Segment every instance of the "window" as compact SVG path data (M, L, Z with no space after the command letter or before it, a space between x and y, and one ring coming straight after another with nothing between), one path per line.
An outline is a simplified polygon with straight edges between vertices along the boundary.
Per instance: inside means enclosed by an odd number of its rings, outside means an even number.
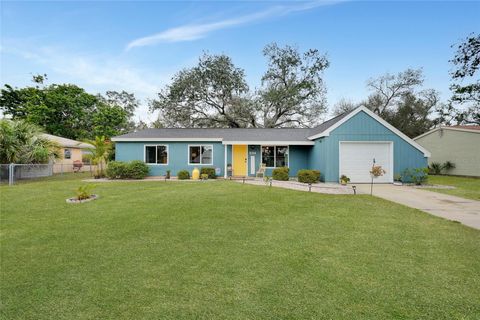
M71 159L71 149L64 149L64 159Z
M164 165L168 164L168 146L164 145L147 145L149 146L145 146L145 162L149 164L164 164Z
M278 167L288 167L288 160L289 146L262 146L262 163L265 163L267 167L273 168Z
M189 164L204 164L209 165L213 164L213 146L211 145L193 145L189 146Z

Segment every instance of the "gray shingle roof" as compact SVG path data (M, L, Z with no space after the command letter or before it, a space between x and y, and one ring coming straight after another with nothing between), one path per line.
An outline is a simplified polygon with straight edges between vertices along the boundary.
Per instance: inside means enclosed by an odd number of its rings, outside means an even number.
M325 131L326 130L344 118L352 112L353 110L352 111L344 113L328 120L317 126L311 129L310 130L310 136L318 134Z
M213 139L217 138L226 141L308 141L307 137L310 135L310 129L306 128L293 128L263 129L258 128L240 129L233 128L225 129L218 129L214 128L210 129L202 128L194 128L190 129L186 128L166 128L162 129L148 129L130 133L115 137L117 139L144 139L165 138L172 139L176 138L183 139L191 138L200 139L200 138Z
M148 129L130 133L114 137L114 140L129 139L176 139L174 138L183 139L193 138L196 139L218 139L224 141L309 141L307 137L320 133L324 131L348 115L350 111L341 115L335 117L313 128L249 128L245 129L231 128L224 129L220 128L174 128Z

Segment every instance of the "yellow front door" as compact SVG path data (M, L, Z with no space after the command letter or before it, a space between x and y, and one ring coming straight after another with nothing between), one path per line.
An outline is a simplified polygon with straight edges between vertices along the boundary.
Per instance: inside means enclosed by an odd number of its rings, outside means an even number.
M247 174L247 145L233 145L233 164L232 162L233 170L233 175L236 176L246 176Z

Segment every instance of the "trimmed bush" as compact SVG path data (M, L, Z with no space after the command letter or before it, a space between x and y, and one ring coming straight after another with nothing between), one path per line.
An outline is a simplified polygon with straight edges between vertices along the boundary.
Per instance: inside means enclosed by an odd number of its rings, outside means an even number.
M312 170L302 169L297 172L298 181L304 183L315 183L319 182L320 178L320 171L316 170Z
M216 175L215 168L207 167L202 167L200 171L200 175L205 174L209 175L208 176L208 179L216 179L217 176Z
M106 171L106 176L110 179L124 179L127 175L128 170L127 167L127 163L118 161L111 161L110 163L109 161Z
M143 179L147 176L149 172L149 168L147 164L139 160L135 160L128 163L127 162L128 178L131 179Z
M179 180L185 180L190 179L190 173L186 170L181 170L177 172L177 176Z
M414 183L416 185L420 185L424 184L428 182L428 168L408 168L403 171L402 176L402 182L410 183Z
M275 180L284 181L288 181L289 179L289 168L287 167L278 167L280 168L275 168L272 172L272 179Z
M143 179L148 175L149 169L148 165L141 161L135 160L136 161L127 162L113 161L109 162L107 167L106 174L108 178L113 179Z

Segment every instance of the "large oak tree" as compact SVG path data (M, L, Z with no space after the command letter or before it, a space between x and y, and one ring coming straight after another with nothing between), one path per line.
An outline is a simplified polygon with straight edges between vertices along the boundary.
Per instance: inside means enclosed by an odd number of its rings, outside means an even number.
M213 55L205 54L201 56L196 66L182 70L173 77L171 84L167 85L150 104L150 111L159 110L159 118L165 127L228 127L232 128L253 127L285 127L313 125L319 121L325 109L325 89L322 77L323 70L328 67L328 60L316 50L309 50L301 54L298 49L290 46L280 47L274 43L266 46L263 52L268 61L268 68L262 79L262 87L255 92L251 92L246 82L244 70L235 66L228 55Z

